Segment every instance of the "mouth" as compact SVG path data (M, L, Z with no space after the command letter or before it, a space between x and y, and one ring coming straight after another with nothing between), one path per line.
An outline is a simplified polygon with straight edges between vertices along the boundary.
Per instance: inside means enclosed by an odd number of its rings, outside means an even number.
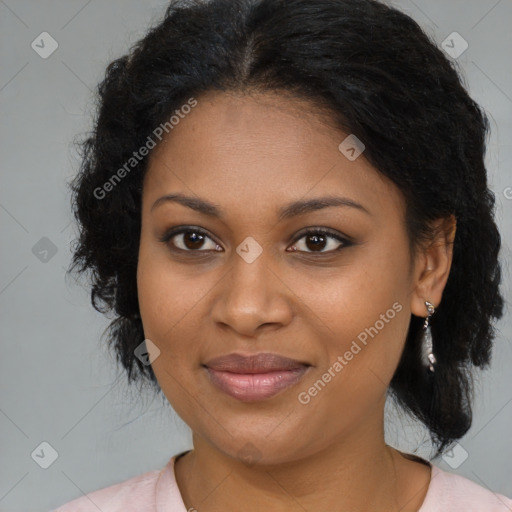
M246 356L239 354L231 354L210 360L203 365L208 375L210 382L217 388L232 397L242 401L257 401L270 398L295 385L302 379L312 365L272 353L261 353L254 355Z

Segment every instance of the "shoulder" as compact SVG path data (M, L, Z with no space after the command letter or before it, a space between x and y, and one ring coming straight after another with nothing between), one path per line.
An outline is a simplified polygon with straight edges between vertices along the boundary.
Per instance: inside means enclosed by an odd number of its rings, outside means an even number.
M67 503L52 511L53 512L109 512L156 512L163 505L169 510L173 510L177 512L187 512L175 479L174 468L175 460L188 451L186 451L171 457L166 466L159 470L150 471L133 477L117 484L94 491Z
M155 505L155 492L158 479L163 470L153 470L108 487L103 488L92 492L71 501L52 511L53 512L96 512L100 510L103 512L125 512L132 511L143 512L156 510Z
M459 475L445 471L432 464L432 471L431 482L423 504L419 512L439 512L443 511L458 512L512 512L512 499L491 490L469 479Z

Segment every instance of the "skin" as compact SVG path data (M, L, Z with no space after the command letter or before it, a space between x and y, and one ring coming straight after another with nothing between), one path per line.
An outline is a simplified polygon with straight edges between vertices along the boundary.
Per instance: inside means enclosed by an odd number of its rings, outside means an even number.
M201 511L239 510L242 502L246 511L418 511L424 499L430 479L430 468L406 458L384 442L384 408L386 392L403 350L411 314L426 317L425 299L439 306L451 266L455 219L440 220L438 237L411 259L405 225L405 204L398 188L378 172L362 156L351 162L337 148L346 136L301 102L272 93L246 95L212 92L197 98L198 104L152 152L143 186L141 238L137 278L140 310L145 334L161 351L151 364L162 390L177 413L192 428L194 449L176 461L175 474L185 505ZM309 363L312 367L298 384L271 398L257 402L242 402L225 394L210 383L202 364L213 357L234 352L246 354L272 352ZM297 393L308 390L366 328L372 326L397 302L403 307L308 404L299 403ZM364 206L369 213L353 207L328 207L279 221L276 211L292 201L328 196L345 196ZM175 202L165 202L150 210L157 199L172 192L205 199L221 208L223 219L211 217ZM354 242L348 247L329 237L317 248L298 232L306 228L327 227ZM196 246L181 234L164 243L159 240L170 228L183 225L202 228L209 236ZM250 235L263 251L250 265L235 250ZM258 460L248 464L241 455L247 442L257 454ZM173 245L184 252L172 252Z

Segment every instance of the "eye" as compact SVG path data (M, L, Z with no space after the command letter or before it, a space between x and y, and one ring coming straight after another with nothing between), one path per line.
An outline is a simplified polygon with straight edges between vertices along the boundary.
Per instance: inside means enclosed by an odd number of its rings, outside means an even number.
M171 250L186 252L205 252L208 250L220 251L222 250L219 245L208 236L206 232L199 228L189 226L187 227L175 228L165 233L160 239L160 241L169 245L170 245ZM208 240L211 242L209 248L206 242ZM172 239L176 239L176 240L169 244ZM204 250L198 250L202 248Z
M314 229L310 229L302 233L295 241L292 250L295 251L299 250L308 253L318 253L322 254L335 252L340 250L344 247L352 246L352 243L337 233L324 228L316 228ZM305 238L305 243L297 244L297 241L300 241ZM330 250L322 251L325 248L330 246ZM306 247L309 251L305 251L300 247ZM329 245L329 238L331 242Z
M172 251L179 252L200 252L215 251L220 252L223 250L203 229L190 226L174 228L164 234L160 239L161 242L167 244ZM303 232L295 239L293 248L290 252L300 251L300 252L325 254L338 251L345 247L352 245L352 242L337 233L325 228L314 228ZM306 241L298 244L303 238ZM209 248L207 241L210 241Z

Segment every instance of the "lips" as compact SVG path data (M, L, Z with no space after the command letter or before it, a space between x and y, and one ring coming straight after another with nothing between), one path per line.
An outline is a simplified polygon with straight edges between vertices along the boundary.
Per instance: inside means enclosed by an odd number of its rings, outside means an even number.
M304 363L272 353L263 353L247 356L235 353L211 359L204 365L214 370L236 373L250 374L265 373L281 370L291 370L298 369L304 366L310 366L306 363Z
M298 383L312 365L271 353L261 353L255 355L245 356L238 354L231 354L211 359L204 365L211 383L218 389L232 397L242 401L255 401L267 399L274 396L282 391L291 387Z

